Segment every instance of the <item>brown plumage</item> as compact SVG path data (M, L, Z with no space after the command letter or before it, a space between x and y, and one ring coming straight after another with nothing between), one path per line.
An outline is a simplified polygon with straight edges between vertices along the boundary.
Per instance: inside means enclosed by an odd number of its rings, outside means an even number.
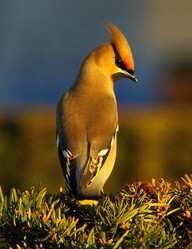
M111 39L110 43L102 45L92 51L86 58L81 66L78 74L71 88L62 96L57 105L56 121L57 133L57 144L60 161L69 191L76 197L85 198L89 197L92 198L98 195L103 188L103 186L110 174L114 165L116 156L116 141L118 122L118 116L115 96L113 86L115 80L126 76L134 81L138 81L134 75L134 64L131 51L127 41L121 32L113 24L109 23L107 27L110 34Z

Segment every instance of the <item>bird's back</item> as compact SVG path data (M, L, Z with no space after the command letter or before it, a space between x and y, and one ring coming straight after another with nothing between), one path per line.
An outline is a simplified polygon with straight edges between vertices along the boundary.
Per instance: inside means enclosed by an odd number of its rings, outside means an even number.
M95 93L91 96L91 93L87 93L77 94L73 91L67 91L63 96L58 103L57 108L57 128L59 132L63 133L64 137L66 137L66 141L71 142L71 144L75 143L75 148L77 148L77 144L79 141L83 142L84 140L91 141L97 140L99 143L100 138L107 143L108 139L110 141L112 136L115 131L117 125L118 119L115 97L101 92ZM83 140L79 138L79 136L83 137ZM70 145L65 145L70 147ZM78 139L75 138L78 137Z

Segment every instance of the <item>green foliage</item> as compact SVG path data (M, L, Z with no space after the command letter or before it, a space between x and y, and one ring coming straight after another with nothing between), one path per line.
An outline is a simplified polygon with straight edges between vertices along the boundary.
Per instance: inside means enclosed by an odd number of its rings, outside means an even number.
M82 205L76 200L69 197L69 195L62 192L54 195L46 192L46 188L40 186L36 189L32 187L29 191L21 192L13 188L10 192L9 198L3 195L2 189L0 189L0 248L74 248L143 248L192 248L192 223L191 219L192 209L192 180L187 174L183 180L186 185L180 185L177 181L176 188L171 188L170 184L163 180L157 181L153 179L151 184L147 183L141 183L126 185L125 189L120 193L113 195L100 197L98 205Z

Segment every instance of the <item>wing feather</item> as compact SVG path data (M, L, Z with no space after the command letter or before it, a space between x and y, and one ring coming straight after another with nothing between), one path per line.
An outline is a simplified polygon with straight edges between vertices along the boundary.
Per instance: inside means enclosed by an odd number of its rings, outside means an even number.
M83 189L87 188L93 181L94 179L99 173L105 163L106 160L110 152L115 137L117 132L115 132L109 144L108 148L101 150L98 154L96 158L92 158L90 154L89 157L86 167L80 180L80 188Z
M58 151L59 157L60 162L62 169L66 182L67 189L75 195L77 195L77 188L76 171L76 159L68 149L64 150L61 147L60 143L58 143L58 139L59 135L57 134ZM69 154L71 153L71 155Z

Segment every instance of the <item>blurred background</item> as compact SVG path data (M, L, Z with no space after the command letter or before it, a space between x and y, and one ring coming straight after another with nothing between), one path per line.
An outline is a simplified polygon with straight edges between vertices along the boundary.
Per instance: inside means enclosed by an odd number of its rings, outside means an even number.
M55 139L55 108L58 99L71 84L76 76L80 64L89 51L101 44L107 42L106 32L104 25L108 20L115 24L126 36L131 46L135 61L135 73L140 83L135 84L125 78L115 82L115 89L119 110L120 130L118 136L118 152L115 168L105 187L106 192L120 191L124 184L140 180L144 182L154 178L158 179L162 177L169 181L174 182L186 173L190 174L192 170L192 7L192 0L179 1L141 0L136 1L130 0L108 0L102 1L92 0L74 1L64 0L50 1L1 0L0 5L0 183L5 193L13 186L22 190L37 185L41 182L51 192L57 192L60 186L64 186L64 179L58 160Z

